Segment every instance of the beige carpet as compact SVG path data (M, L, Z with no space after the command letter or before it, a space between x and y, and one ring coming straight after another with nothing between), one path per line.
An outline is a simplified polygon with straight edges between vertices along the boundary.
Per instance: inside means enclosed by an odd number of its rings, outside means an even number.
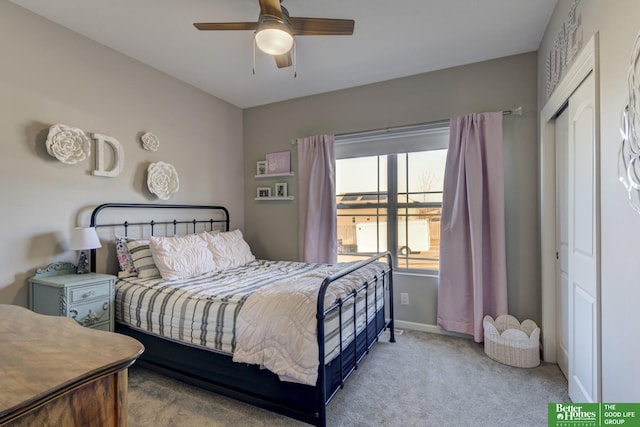
M386 337L375 345L371 353L327 408L328 426L492 426L547 426L547 402L569 402L566 381L556 365L544 364L532 369L523 369L506 366L489 359L484 353L482 346L469 340L406 330L393 345ZM133 427L146 426L160 427L165 426L195 427L214 426L302 426L306 424L169 379L134 365L130 370L129 383L129 425Z

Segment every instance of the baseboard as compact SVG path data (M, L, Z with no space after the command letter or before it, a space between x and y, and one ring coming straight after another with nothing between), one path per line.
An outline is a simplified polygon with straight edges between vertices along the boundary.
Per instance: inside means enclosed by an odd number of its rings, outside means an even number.
M395 320L394 323L395 328L402 329L419 331L424 332L433 333L468 339L472 339L472 336L455 332L447 331L436 325L418 323L414 322Z

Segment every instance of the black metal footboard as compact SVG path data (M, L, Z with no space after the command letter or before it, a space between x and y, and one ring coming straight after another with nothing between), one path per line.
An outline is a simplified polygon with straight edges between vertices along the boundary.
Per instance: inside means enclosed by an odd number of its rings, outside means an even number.
M390 328L390 342L395 342L393 300L393 278L392 271L393 265L391 253L387 251L354 264L324 279L318 293L317 306L317 333L319 353L318 399L319 403L318 426L326 427L326 406L340 389L342 389L347 378L357 369L360 362L368 353L371 347L386 328ZM381 278L377 277L373 285L368 281L352 291L348 296L339 299L327 309L324 308L327 289L331 284L361 268L377 261L382 258L386 258L389 269ZM339 377L337 382L332 381L333 385L327 383L327 369L325 361L325 318L336 311L339 319L339 338L340 352L336 359L339 364ZM351 305L353 311L354 343L347 349L343 348L343 332L342 323L343 309L350 300L354 301ZM365 324L363 334L365 340L357 340L358 334L356 324L357 297L364 292ZM385 317L385 304L383 304L381 321L384 325L378 325L377 306L379 298L385 298L384 294L378 295L377 280L383 280L382 289L388 289L389 321ZM370 323L369 303L369 292L374 292L374 321Z

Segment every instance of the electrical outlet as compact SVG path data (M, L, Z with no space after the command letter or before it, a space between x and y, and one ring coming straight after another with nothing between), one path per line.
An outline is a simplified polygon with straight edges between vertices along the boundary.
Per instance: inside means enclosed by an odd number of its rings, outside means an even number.
M400 294L401 300L401 305L409 305L409 297L408 293L402 293Z

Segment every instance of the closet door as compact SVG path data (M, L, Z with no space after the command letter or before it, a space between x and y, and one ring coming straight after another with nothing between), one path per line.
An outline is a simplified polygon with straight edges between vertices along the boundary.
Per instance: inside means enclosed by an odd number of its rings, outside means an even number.
M600 332L599 245L599 175L598 171L599 149L597 142L595 84L592 72L576 90L569 99L568 192L568 278L569 303L569 395L573 402L595 402L600 400Z

